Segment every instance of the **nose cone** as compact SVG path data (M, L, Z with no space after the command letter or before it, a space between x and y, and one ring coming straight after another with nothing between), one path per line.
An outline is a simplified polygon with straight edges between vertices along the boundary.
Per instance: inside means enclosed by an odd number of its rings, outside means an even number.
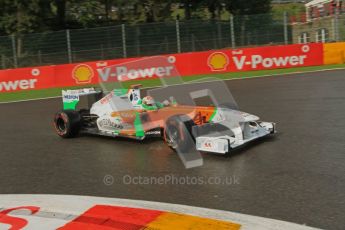
M259 117L248 113L242 112L241 112L243 117L246 123L247 122L251 121L255 121L259 120Z
M221 113L226 116L226 120L233 121L241 122L258 121L260 118L257 116L244 112L236 110L226 109L220 109Z

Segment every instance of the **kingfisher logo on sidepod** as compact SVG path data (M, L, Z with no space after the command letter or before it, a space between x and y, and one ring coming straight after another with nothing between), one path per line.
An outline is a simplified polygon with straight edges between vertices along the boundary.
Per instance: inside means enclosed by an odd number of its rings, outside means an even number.
M248 58L248 56L244 54L243 55L243 50L236 50L232 51L233 56L232 58L234 63L237 70L242 70L245 66L249 66L251 69L264 68L274 68L290 66L300 66L305 64L305 60L308 56L306 54L310 51L310 47L307 45L305 45L301 47L301 49L302 54L300 55L285 56L267 57L262 57L264 56L258 54L252 55ZM236 55L242 55L240 56L234 56Z
M111 66L100 69L97 69L98 74L103 82L114 81L125 81L138 79L143 78L143 79L147 78L160 77L171 77L174 73L174 68L176 68L172 64L176 62L176 58L173 56L171 56L166 59L166 63L158 63L160 64L154 63L148 62L144 62L137 66L134 63L133 65L126 63L126 65L120 66L122 65ZM158 66L153 65L155 64Z
M208 65L211 69L213 71L225 71L227 67L229 64L229 59L227 55L225 53L221 52L213 52L208 58Z
M91 83L91 81L94 75L94 72L92 68L88 65L84 64L79 64L81 65L78 65L73 69L72 74L73 79L75 79L76 83L79 84L87 84Z

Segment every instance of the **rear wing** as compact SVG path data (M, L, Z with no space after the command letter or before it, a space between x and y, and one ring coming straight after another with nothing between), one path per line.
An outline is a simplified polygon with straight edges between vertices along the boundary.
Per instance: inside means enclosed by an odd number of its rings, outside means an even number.
M89 108L91 107L92 103L93 103L98 100L102 97L103 93L101 90L97 90L94 88L83 88L85 89L66 90L62 90L63 109L66 110L76 110L76 108L80 100L81 95L82 96L87 96L88 98L88 104Z

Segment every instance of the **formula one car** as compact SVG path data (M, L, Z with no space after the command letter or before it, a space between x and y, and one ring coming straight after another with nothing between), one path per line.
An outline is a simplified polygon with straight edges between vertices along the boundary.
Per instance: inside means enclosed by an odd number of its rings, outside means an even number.
M235 148L255 139L275 133L275 123L259 121L259 117L232 109L228 106L224 105L212 106L201 106L180 104L174 97L170 97L166 100L160 102L156 101L154 97L148 95L141 99L140 85L135 85L128 89L115 89L106 94L100 90L92 88L76 90L67 90L62 92L63 100L63 111L56 113L54 120L55 129L58 135L64 138L76 137L80 133L84 133L116 137L123 137L141 140L150 137L162 137L165 141L173 150L186 151L192 146L194 150L224 154ZM88 97L89 108L76 110L82 96Z

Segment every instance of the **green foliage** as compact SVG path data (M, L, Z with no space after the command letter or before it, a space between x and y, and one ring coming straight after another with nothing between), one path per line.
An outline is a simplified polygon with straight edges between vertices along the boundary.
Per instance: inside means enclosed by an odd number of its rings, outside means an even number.
M247 1L239 0L229 0L228 3L228 9L232 14L237 15L247 15L258 14L262 14L270 12L271 8L271 0L245 0Z
M28 33L36 31L41 27L43 20L40 16L40 6L41 0L14 0L16 1L8 0L0 0L0 7L1 11L0 18L0 25L2 30L7 34L15 34Z
M273 18L276 19L281 19L285 11L286 13L287 11L288 15L297 15L305 12L305 7L303 3L291 3L287 4L276 4L272 6L272 10Z
M69 28L83 28L126 23L133 24L145 22L154 22L167 21L177 19L183 20L194 19L207 19L229 20L230 14L236 15L269 13L271 9L270 0L202 0L198 1L190 0L90 0L0 0L0 9L2 10L0 14L0 33L5 34L20 34L50 30L59 30Z
M86 1L82 0L71 0L66 3L68 3L69 15L70 19L78 22L81 26L85 28L97 25L97 21L101 20L103 15L102 14L104 9L103 6L100 1L96 0L90 0Z

